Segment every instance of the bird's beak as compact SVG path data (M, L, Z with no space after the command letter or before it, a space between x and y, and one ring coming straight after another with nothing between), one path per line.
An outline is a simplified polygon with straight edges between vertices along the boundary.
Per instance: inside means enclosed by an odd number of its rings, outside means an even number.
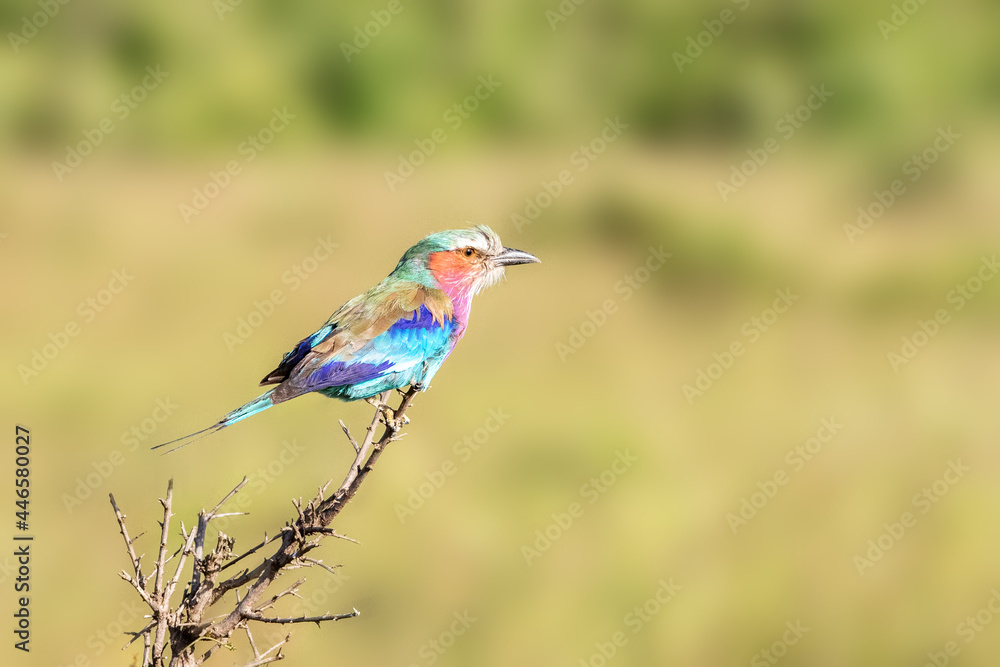
M501 253L493 258L494 262L501 266L505 266L532 263L539 263L540 259L526 252L519 250L505 247Z

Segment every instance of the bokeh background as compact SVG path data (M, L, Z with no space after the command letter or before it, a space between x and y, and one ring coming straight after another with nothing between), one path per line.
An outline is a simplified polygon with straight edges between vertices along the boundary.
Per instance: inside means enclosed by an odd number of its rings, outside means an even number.
M410 2L348 60L344 49L387 3L70 0L65 4L10 0L0 5L0 270L4 286L0 353L7 427L27 425L33 433L33 651L27 656L4 646L5 665L128 665L138 652L121 631L141 628L131 590L114 574L127 564L106 495L113 491L150 553L160 495L174 478L177 516L187 524L247 474L246 516L225 527L246 548L294 514L290 501L343 474L352 454L335 423L341 417L360 431L370 408L306 396L165 458L146 447L202 427L255 395L257 380L337 306L383 277L406 248L428 232L484 222L544 263L508 270L508 282L477 298L469 334L412 409L408 438L393 446L336 527L362 543L330 542L320 555L343 566L339 579L317 570L287 613L361 610L362 617L322 628L298 626L286 653L291 664L436 665L602 665L615 632L628 639L607 662L622 665L874 665L993 665L1000 650L1000 626L987 605L1000 587L997 391L1000 283L974 281L997 247L1000 61L996 2L661 2L649 0ZM402 184L390 189L385 176L438 127L447 137ZM860 234L847 226L898 178L906 190ZM779 148L725 199L718 186L772 138ZM628 125L581 173L573 154L599 136L609 118ZM940 308L949 317L906 364L890 360ZM233 159L241 169L195 216L181 211ZM295 116L250 162L243 144L268 125L276 108ZM444 115L476 91L481 76L500 83L457 128ZM515 218L566 168L574 181L532 218ZM844 426L808 463L792 463L826 418ZM581 488L621 455L638 459L601 494ZM911 160L949 129L957 137L914 182ZM36 374L23 371L72 322L80 330ZM168 74L122 117L123 102L149 69ZM88 134L102 139L68 174L57 166ZM775 322L767 312L780 289L799 297ZM247 647L239 643L209 664L246 664ZM575 501L584 511L565 531L549 525ZM0 606L13 605L11 557L6 556ZM431 493L425 484L449 459L458 470ZM736 341L746 350L726 369L709 367ZM447 636L456 612L477 619L460 637ZM684 394L701 371L717 375L702 395ZM672 254L656 271L643 272L651 247ZM667 604L650 603L663 581L681 587ZM916 520L899 538L884 534L906 511ZM736 523L744 498L762 505L745 525ZM420 489L429 496L411 516L399 512ZM132 277L120 293L105 292L117 271ZM806 112L811 86L833 93ZM486 434L492 409L506 414L502 427ZM793 136L776 122L799 112ZM978 290L958 308L957 285ZM968 471L940 483L952 463ZM644 279L630 294L618 281ZM528 562L523 547L547 547Z

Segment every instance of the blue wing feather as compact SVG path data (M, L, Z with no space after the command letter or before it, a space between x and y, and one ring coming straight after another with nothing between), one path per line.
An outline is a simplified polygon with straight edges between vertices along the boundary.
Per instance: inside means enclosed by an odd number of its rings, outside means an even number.
M290 351L284 355L278 367L267 375L260 383L260 385L275 384L285 381L291 372L305 357L310 351L332 334L336 328L336 324L324 326L314 333L301 341Z
M452 319L437 320L424 304L409 317L400 318L385 331L348 356L338 353L299 369L302 375L293 378L295 389L279 396L280 401L312 391L320 391L327 395L350 400L374 395L388 389L423 381L429 370L433 373L450 350L455 323Z
M378 364L359 362L355 363L339 361L329 361L323 365L309 376L308 383L324 387L359 383L377 378L393 367L392 361L384 361Z

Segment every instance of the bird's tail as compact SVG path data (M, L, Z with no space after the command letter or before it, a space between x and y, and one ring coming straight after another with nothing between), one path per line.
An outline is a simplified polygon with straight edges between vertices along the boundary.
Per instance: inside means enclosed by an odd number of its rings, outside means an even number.
M176 443L181 443L164 453L169 453L188 445L200 439L265 410L274 404L271 397L273 390L269 390L257 398L230 412L216 423L206 428L188 435L163 443L152 448L155 449Z

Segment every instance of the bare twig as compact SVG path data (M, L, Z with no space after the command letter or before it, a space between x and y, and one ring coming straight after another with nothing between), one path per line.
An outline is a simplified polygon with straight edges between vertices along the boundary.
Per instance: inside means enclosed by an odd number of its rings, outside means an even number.
M290 640L290 635L286 635L280 642L263 653L259 652L249 626L244 625L244 629L255 658L253 662L247 664L243 667L257 667L261 665L284 659L284 657L279 650ZM273 657L269 654L277 652Z
M283 591L273 596L256 610L256 612L261 612L273 607L278 600L287 595L291 595L296 597L300 597L297 592L299 587L305 582L305 579L300 579Z
M156 576L154 586L154 595L160 595L163 590L163 579L165 567L169 533L169 525L171 514L171 510L173 490L173 480L171 479L168 484L166 499L159 500L164 510L164 517L161 523L161 531L160 548L155 568Z
M244 629L254 659L244 667L256 667L283 659L282 648L289 642L289 635L263 653L258 648L248 625L249 621L270 624L320 623L354 618L361 613L356 609L345 614L303 615L295 617L264 616L284 597L296 597L304 579L265 599L265 592L284 571L306 567L319 567L335 574L335 568L307 555L327 536L357 542L328 526L353 498L389 443L402 437L401 429L408 421L405 415L420 387L412 386L402 394L399 406L393 410L385 404L388 394L377 397L375 413L360 444L344 422L338 422L356 454L342 482L330 496L326 495L331 482L324 484L310 501L294 500L295 518L270 537L265 533L263 541L234 558L232 552L234 540L219 531L214 549L209 550L206 541L212 520L242 512L219 513L221 508L248 483L246 477L210 511L200 511L197 523L189 533L181 524L181 544L168 558L173 496L172 480L168 485L166 497L160 500L163 510L157 556L151 572L145 573L127 529L124 516L112 495L111 500L134 575L122 570L120 576L132 586L152 611L148 625L138 632L130 632L133 642L140 636L144 638L143 667L165 667L168 644L171 667L194 667L205 662L223 646L229 647L234 631ZM222 572L254 555L273 542L279 543L274 553L226 580L219 581ZM231 590L235 595L232 606L224 614L207 617L207 612ZM194 564L178 604L172 608L172 599L191 558ZM165 568L176 558L173 574L168 579ZM199 655L198 642L209 644ZM375 437L380 422L384 427L380 437ZM152 591L146 585L152 579Z
M224 570L236 564L265 546L275 540L279 536L268 538L265 532L265 537L262 542L225 564L222 569Z
M132 631L124 631L124 634L132 635L132 639L126 644L122 647L122 651L127 648L139 638L147 636L148 631L154 626L154 622L150 622L146 627L139 631L134 632Z
M346 424L342 420L338 420L339 424L341 427L344 433L353 447L356 453L360 451L360 447L352 436L350 431Z
M153 610L153 617L156 622L155 633L152 643L152 660L157 667L163 665L163 656L168 630L168 622L167 613L170 600L164 597L163 580L167 559L166 559L173 492L173 479L168 482L166 499L159 499L164 511L161 526L161 535L159 552L155 566L155 574L153 598L157 605Z
M342 565L330 566L322 562L322 561L306 557L302 559L302 560L310 564L320 567L325 570L332 574L336 574L336 568Z
M125 523L125 516L120 510L114 498L113 494L109 494L110 501L112 505L119 525L120 531L125 543L127 552L135 574L136 587L141 593L145 593L144 581L142 576L140 558L136 555L133 544L133 540L129 538L128 532ZM137 538L142 536L140 534Z
M246 619L260 622L280 624L305 623L319 623L327 621L337 621L360 616L360 612L354 608L353 611L348 613L335 615L329 614L318 616L304 616L293 618L280 618L268 617L252 612L248 612L245 616Z
M154 610L158 609L158 605L144 588L141 583L134 579L123 570L118 573L120 577L132 585L137 591L144 601Z

